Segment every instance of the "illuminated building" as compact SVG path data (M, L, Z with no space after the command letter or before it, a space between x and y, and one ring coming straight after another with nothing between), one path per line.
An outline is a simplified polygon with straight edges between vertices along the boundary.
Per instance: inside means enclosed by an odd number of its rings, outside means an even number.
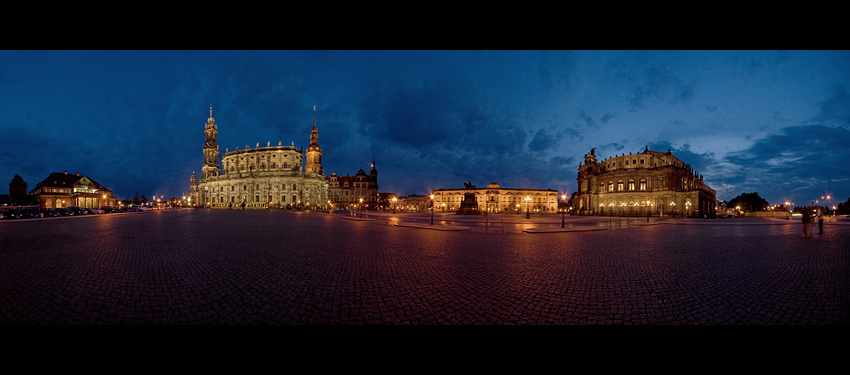
M640 154L618 156L598 162L593 148L585 157L584 164L580 164L577 177L578 191L573 202L573 211L585 215L618 215L629 216L664 215L694 217L702 217L715 211L716 200L715 191L704 183L703 178L690 167L668 151L664 153L646 149Z
M367 174L362 168L354 175L338 176L334 173L327 177L329 199L336 209L360 209L360 198L363 198L362 209L369 210L374 210L378 208L378 175L374 160L371 166L371 171Z
M112 195L112 191L104 187L87 176L82 176L78 173L69 175L67 171L63 173L54 172L34 187L28 194L37 200L40 208L58 208L75 206L86 208L97 208L105 206L114 206L117 202Z
M485 188L478 188L468 183L465 189L438 189L433 191L434 199L434 206L437 211L455 212L459 209L465 193L474 193L479 212L502 213L553 213L557 212L558 196L557 191L550 189L532 189L504 188L496 182L492 182Z
M307 148L306 157L306 169L302 170L303 149L296 148L293 141L292 146L271 146L269 141L266 147L261 147L258 142L253 150L247 144L243 150L225 151L219 168L219 151L216 139L217 127L210 108L210 116L205 125L204 164L196 186L190 186L190 197L202 207L239 209L248 208L326 209L328 185L324 177L321 162L322 153L318 140L314 108L314 117L310 144Z

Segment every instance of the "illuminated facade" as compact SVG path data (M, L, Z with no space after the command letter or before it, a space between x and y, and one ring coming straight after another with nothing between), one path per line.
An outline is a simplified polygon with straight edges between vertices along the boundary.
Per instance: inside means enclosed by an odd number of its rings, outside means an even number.
M86 208L96 208L116 205L116 199L112 196L112 192L87 176L82 176L78 173L69 175L67 171L63 173L55 172L50 174L47 178L37 184L28 194L37 200L40 208L59 208L75 206Z
M496 182L492 182L485 188L480 189L470 185L463 189L438 189L433 191L434 199L434 209L438 211L454 212L459 209L465 193L474 193L479 211L494 213L553 213L557 212L558 194L556 190L504 188Z
M322 153L318 140L314 108L314 119L310 144L307 148L306 157L306 170L302 170L303 149L296 148L293 141L292 146L271 146L269 141L266 147L260 147L259 142L253 150L247 144L244 150L226 151L219 168L218 156L219 152L216 139L217 127L211 110L205 128L206 139L204 147L204 165L196 186L190 184L190 197L202 207L219 208L248 208L327 209L328 184L324 177L321 162Z
M598 162L593 148L584 158L584 163L579 166L577 179L578 191L573 202L572 210L582 215L653 216L665 215L691 217L702 217L715 211L715 191L704 183L702 176L694 172L692 168L670 153L651 151L646 148L641 154L617 156Z
M337 176L334 172L327 178L329 199L334 208L339 209L360 209L362 200L362 209L369 210L373 210L378 209L379 198L378 189L378 174L373 160L371 167L371 171L367 174L362 168L353 176Z

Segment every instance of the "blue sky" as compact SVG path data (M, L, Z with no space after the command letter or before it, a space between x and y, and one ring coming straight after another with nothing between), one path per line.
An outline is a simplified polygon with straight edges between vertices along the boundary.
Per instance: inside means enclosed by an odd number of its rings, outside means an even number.
M651 150L670 151L694 168L717 193L718 198L728 200L742 193L757 192L774 205L789 200L799 205L829 193L839 202L850 198L850 61L849 51L0 51L0 174L5 186L17 172L27 181L30 189L52 172L66 171L90 176L124 200L136 191L150 196L181 197L188 189L191 172L200 173L205 122L212 104L221 152L269 142L307 146L315 107L325 173L354 174L361 168L368 171L373 155L378 167L380 192L423 195L436 188L461 188L467 180L480 187L494 180L506 187L552 189L569 193L575 192L578 163L592 147L601 158L641 152L647 144Z

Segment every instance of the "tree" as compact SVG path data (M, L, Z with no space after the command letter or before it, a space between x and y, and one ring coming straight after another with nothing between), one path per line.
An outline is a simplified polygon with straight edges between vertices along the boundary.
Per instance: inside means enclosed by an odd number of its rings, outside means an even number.
M27 183L22 177L17 174L15 174L9 184L9 195L11 199L16 200L22 200L26 198L27 192Z
M753 211L761 211L768 207L769 203L764 199L759 196L757 192L751 193L743 193L729 201L727 207L731 208L740 207L742 211L750 212Z

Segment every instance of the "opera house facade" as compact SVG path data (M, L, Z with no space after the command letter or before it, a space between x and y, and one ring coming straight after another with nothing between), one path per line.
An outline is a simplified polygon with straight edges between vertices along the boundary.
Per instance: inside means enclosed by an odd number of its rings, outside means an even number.
M573 212L582 215L648 216L704 217L715 212L716 194L691 167L672 154L669 150L665 152L650 151L647 146L644 151L638 154L617 156L598 162L594 149L584 156L584 163L579 166L577 179L578 190L572 201Z

